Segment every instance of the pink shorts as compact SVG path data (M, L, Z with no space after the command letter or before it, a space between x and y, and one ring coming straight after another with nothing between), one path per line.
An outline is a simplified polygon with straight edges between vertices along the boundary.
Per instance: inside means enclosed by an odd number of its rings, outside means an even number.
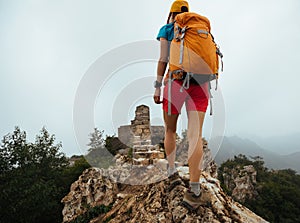
M187 89L183 89L183 92L179 92L182 86L183 81L181 80L175 80L172 82L171 93L171 114L180 114L184 101L185 103L187 112L188 111L197 111L206 112L208 104L209 95L208 88L208 83L205 83L200 85L194 84L190 84L189 88ZM163 110L168 113L168 82L166 82L163 93Z

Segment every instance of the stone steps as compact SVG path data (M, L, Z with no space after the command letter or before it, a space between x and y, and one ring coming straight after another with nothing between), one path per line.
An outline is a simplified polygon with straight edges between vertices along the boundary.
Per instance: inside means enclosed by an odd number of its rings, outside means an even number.
M159 151L149 151L145 152L137 152L133 153L133 158L140 158L155 159L164 159L165 157L164 153Z

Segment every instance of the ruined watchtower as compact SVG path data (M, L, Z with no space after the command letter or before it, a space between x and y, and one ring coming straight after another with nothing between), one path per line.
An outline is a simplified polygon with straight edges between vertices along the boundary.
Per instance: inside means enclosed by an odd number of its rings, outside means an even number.
M125 144L129 146L133 146L134 142L139 136L139 139L145 142L149 142L147 143L155 145L162 141L164 137L164 126L151 126L150 121L150 110L148 106L144 105L141 105L136 107L135 116L133 120L131 120L131 125L120 126L118 129L118 138Z
M164 155L163 151L157 144L163 139L164 135L164 126L150 126L150 114L149 107L145 105L141 105L137 107L136 106L135 117L131 122L132 125L120 126L118 130L118 138L125 144L133 148L133 163L137 165L141 164L146 165L152 164L158 159L163 159Z

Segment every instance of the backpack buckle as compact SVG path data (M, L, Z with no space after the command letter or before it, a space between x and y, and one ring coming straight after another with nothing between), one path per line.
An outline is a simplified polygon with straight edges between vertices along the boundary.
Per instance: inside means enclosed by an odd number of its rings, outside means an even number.
M178 80L183 80L186 76L187 73L185 71L181 70L176 70L171 73L173 79Z

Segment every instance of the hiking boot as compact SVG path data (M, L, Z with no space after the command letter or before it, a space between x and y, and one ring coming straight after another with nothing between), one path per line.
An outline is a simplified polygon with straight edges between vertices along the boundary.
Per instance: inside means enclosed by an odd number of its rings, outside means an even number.
M168 177L169 185L169 186L168 190L170 191L176 187L178 185L182 184L182 180L181 180L178 172L176 172L174 173Z
M208 202L203 199L202 192L201 192L199 196L195 195L194 193L189 190L187 190L184 195L183 202L182 200L182 205L187 208L187 209L191 211L195 211L200 206L207 206L208 204Z

